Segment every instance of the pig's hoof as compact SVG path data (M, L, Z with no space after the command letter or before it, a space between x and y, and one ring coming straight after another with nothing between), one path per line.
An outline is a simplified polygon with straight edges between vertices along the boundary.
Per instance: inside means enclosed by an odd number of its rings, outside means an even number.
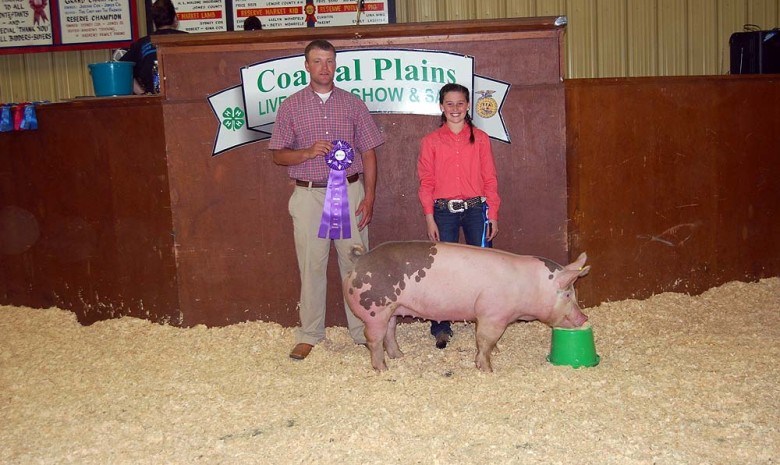
M492 367L488 364L489 365L482 365L478 364L476 365L479 370L485 373L492 373L493 371Z
M440 332L436 337L436 346L438 349L442 349L446 348L447 345L450 340L450 336L449 334L445 332Z

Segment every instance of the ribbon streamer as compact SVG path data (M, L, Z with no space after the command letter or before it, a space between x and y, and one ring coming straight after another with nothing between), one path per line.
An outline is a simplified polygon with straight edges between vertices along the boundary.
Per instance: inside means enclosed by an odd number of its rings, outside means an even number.
M315 16L316 11L316 7L313 3L313 0L307 0L306 5L304 6L305 20L306 24L307 22L307 27L314 27L317 20Z
M335 140L331 151L324 157L330 171L321 221L318 234L318 238L341 239L351 239L351 233L348 194L346 177L345 172L354 161L354 151L347 141Z
M5 104L0 109L0 132L8 132L13 131L14 127L13 126L12 116L11 105Z
M481 247L486 248L492 248L492 240L487 240L487 236L490 228L490 224L488 218L488 210L489 208L487 203L483 201L482 206L483 226L483 230L481 242Z
M22 129L23 113L23 108L26 104L17 104L12 107L13 119L13 127L16 132Z
M46 14L45 9L47 5L47 0L39 1L41 0L29 0L29 6L33 9L34 13L34 24L38 25L40 21L48 21Z
M38 124L35 109L35 104L29 103L24 106L23 111L23 116L20 125L20 130L34 130L38 128Z

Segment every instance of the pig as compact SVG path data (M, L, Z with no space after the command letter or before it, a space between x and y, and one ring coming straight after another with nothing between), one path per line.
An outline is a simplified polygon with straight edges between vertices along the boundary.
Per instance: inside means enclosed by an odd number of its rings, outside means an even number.
M582 253L576 261L564 267L548 259L533 256L519 255L496 249L478 247L455 243L410 241L384 243L365 254L361 245L352 248L353 268L343 280L344 296L352 312L365 323L365 334L373 368L380 372L387 369L383 352L393 359L403 356L396 339L396 320L398 316L409 316L438 321L476 321L476 368L492 373L491 352L509 324L519 320L529 321L538 320L552 327L575 328L582 326L588 319L578 305L573 285L576 279L588 273L590 266L585 266L586 254Z

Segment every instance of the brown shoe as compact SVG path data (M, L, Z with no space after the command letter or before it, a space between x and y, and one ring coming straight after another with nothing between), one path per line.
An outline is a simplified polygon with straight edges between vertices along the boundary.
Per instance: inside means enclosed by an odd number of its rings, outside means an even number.
M292 350L289 355L290 358L298 360L302 360L306 358L309 354L313 347L313 345L305 343L298 343Z
M450 340L450 335L445 331L443 331L436 335L436 347L440 349L444 349L447 345Z

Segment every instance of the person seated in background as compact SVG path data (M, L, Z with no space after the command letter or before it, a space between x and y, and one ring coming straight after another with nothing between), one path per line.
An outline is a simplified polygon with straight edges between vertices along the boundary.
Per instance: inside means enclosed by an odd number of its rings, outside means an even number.
M262 30L262 24L260 20L257 16L250 16L245 19L243 26L244 31L258 30Z
M121 57L120 61L133 62L135 65L133 71L134 83L133 90L135 94L155 93L154 77L157 54L156 47L151 42L151 35L171 34L187 32L178 30L178 21L172 0L156 0L151 6L151 15L155 30L152 34L145 36L133 43L127 53Z

